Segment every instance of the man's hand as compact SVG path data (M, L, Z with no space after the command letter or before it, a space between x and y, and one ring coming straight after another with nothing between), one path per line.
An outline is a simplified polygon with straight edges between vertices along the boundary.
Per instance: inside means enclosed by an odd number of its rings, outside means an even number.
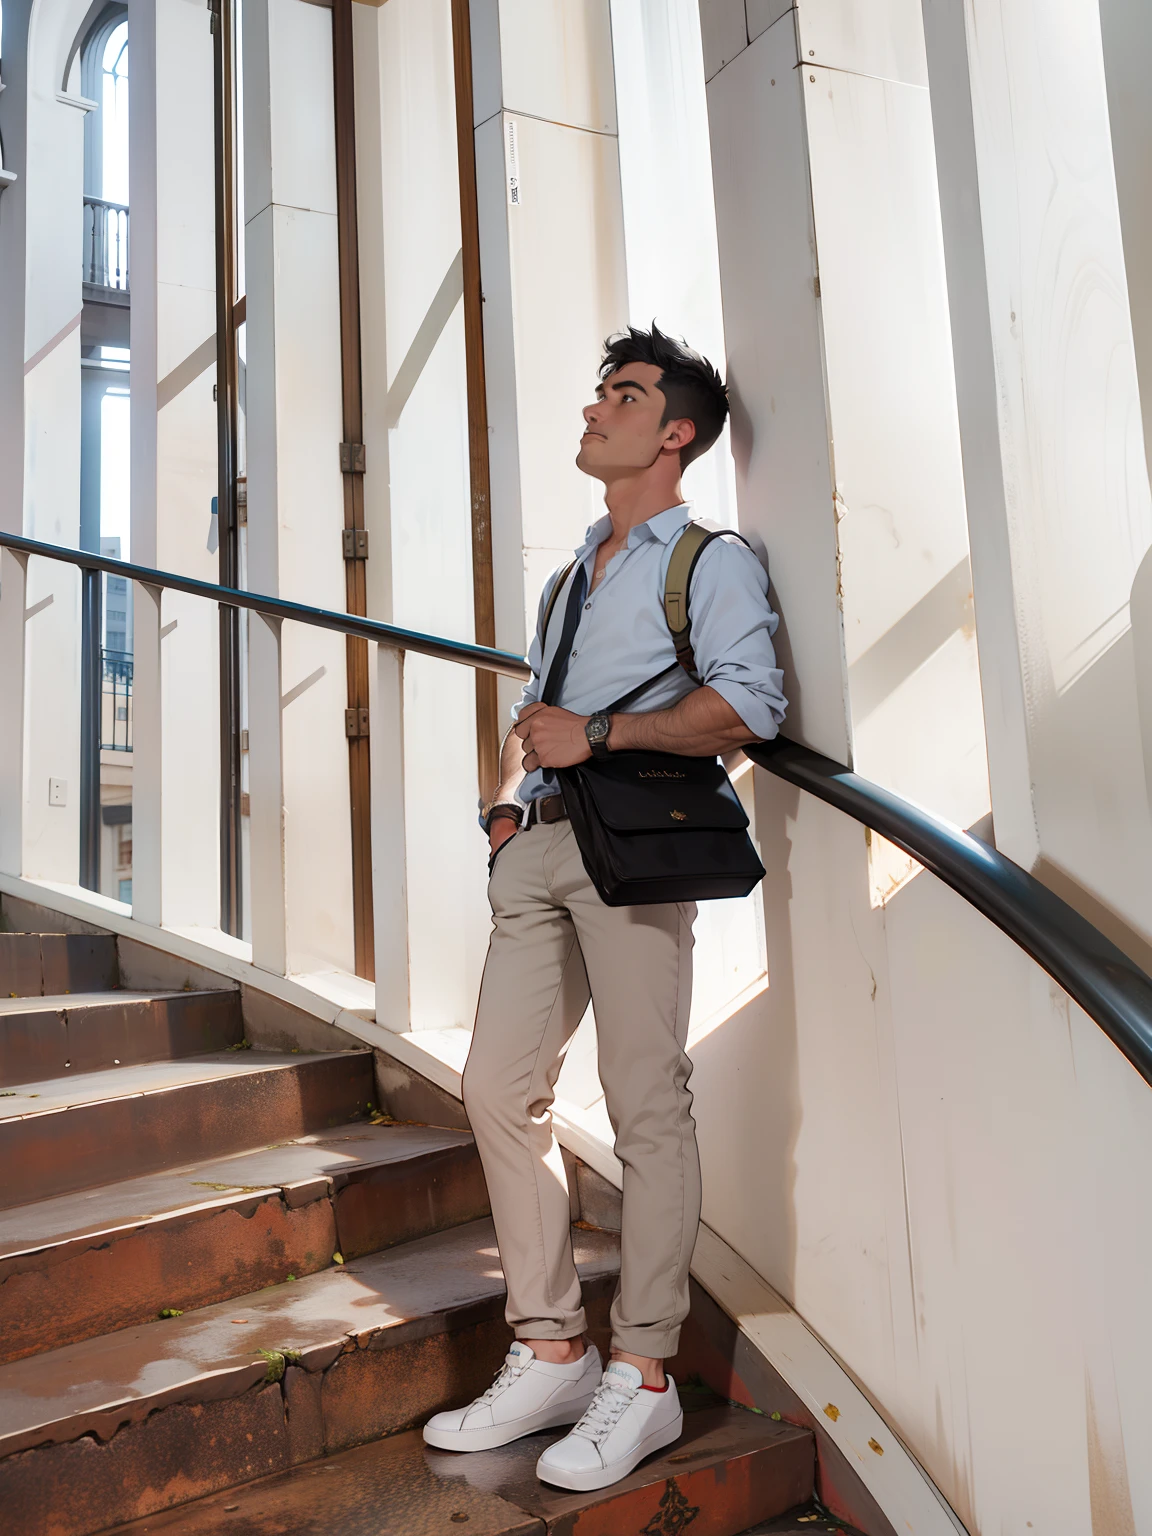
M539 767L550 768L569 767L587 760L593 755L584 730L590 717L576 714L558 707L535 703L528 706L521 712L514 730L523 743L523 767L529 772Z
M489 836L490 850L493 854L507 841L516 834L518 828L516 822L509 817L503 816L492 821Z

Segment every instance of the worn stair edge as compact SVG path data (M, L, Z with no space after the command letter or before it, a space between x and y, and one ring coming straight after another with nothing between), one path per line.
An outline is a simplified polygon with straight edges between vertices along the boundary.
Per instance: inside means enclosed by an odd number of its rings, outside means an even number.
M413 1427L435 1411L467 1401L488 1385L511 1339L503 1314L504 1288L490 1222L478 1222L339 1268L191 1315L102 1338L0 1368L0 1506L18 1517L21 1535L79 1536L273 1471ZM573 1234L593 1334L606 1339L610 1300L618 1265L616 1240L604 1234Z
M7 1087L73 1074L221 1051L240 1044L244 1036L239 994L232 990L167 992L89 992L67 997L49 996L0 1003L0 1086Z
M95 1073L66 1086L72 1091L61 1103L59 1081L27 1085L22 1094L0 1102L23 1111L0 1119L0 1187L5 1206L13 1206L169 1168L196 1159L246 1150L255 1143L283 1140L364 1117L374 1096L370 1050L310 1056L275 1056L258 1053L216 1054ZM42 1089L44 1109L31 1093Z
M0 997L21 997L111 990L119 985L118 959L115 936L61 933L18 933L0 932Z
M326 1373L341 1358L341 1392L369 1357L484 1321L500 1312L505 1290L491 1221L483 1219L345 1264L336 1263L318 1274L158 1322L123 1330L0 1367L0 1455L93 1433L104 1439L172 1402L242 1393L266 1372L264 1351L276 1352L311 1372ZM589 1283L618 1272L618 1243L610 1234L573 1233L578 1264ZM391 1424L396 1402L364 1405L367 1413L381 1412Z
M545 1530L558 1536L619 1536L623 1532L679 1532L689 1527L704 1536L736 1536L756 1522L784 1512L811 1497L815 1472L814 1444L810 1431L725 1406L686 1413L682 1438L615 1485L589 1493L576 1493L548 1487L535 1476L536 1461L544 1448L560 1436L554 1433L532 1436L494 1452L482 1452L466 1458L443 1452L425 1452L425 1459L433 1473L465 1481L469 1487L499 1495L540 1520Z
M256 1151L240 1158L218 1159L159 1179L127 1181L125 1189L112 1191L111 1203L121 1212L131 1191L160 1207L151 1215L75 1229L76 1210L105 1194L57 1201L66 1230L58 1239L0 1253L0 1364L151 1321L165 1308L200 1308L327 1268L335 1251L348 1260L484 1217L490 1209L475 1143L464 1133L409 1127L352 1126L338 1127L330 1143L320 1139ZM0 1214L0 1237L8 1247L22 1212L40 1214L35 1206ZM283 1178L269 1178L269 1164L284 1163ZM351 1139L366 1155L351 1161L347 1147Z
M716 1409L686 1417L683 1438L610 1488L578 1495L548 1488L534 1478L535 1459L561 1432L536 1435L496 1451L466 1457L426 1451L417 1432L402 1433L328 1458L307 1463L132 1523L124 1536L200 1536L227 1531L239 1536L302 1536L329 1530L344 1536L376 1536L379 1532L439 1533L463 1523L474 1536L622 1536L632 1532L669 1536L691 1529L693 1536L736 1536L807 1501L812 1491L814 1452L810 1431L760 1422L738 1409Z

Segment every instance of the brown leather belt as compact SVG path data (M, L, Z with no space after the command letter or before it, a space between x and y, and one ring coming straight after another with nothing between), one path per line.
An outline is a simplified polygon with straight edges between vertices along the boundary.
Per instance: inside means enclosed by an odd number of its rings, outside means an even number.
M551 824L567 818L567 814L562 795L556 794L533 800L530 805L525 827L530 827L538 822L545 824Z

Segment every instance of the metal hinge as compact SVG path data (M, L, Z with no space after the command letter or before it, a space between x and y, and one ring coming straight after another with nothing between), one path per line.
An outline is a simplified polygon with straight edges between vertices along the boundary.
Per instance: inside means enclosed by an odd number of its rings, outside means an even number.
M237 517L238 525L247 526L247 489L246 476L238 476L236 482L236 495Z
M345 442L340 444L340 465L342 473L365 473L365 444Z
M346 736L349 739L369 737L369 708L346 708L345 713L345 724Z
M368 531L364 529L347 528L342 531L343 541L343 555L346 560L366 560L368 556Z

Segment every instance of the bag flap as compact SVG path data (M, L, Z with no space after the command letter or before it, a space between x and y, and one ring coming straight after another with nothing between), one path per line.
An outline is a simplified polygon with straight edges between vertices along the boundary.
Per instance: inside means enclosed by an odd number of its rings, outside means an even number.
M575 774L604 824L616 833L747 829L747 817L721 763L716 758L693 758L643 752L614 754L605 761L593 760L562 772Z

